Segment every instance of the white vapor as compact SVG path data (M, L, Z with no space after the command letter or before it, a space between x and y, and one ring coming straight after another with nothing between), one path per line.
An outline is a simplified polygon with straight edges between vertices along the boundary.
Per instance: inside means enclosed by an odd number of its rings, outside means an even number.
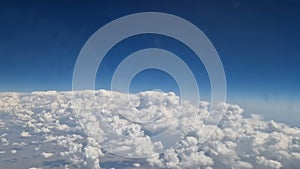
M219 105L215 111L225 114L218 125L210 125L204 121L208 116L209 103L201 102L197 105L185 101L181 103L180 98L173 93L164 93L156 91L148 91L130 95L128 100L127 94L113 92L113 100L110 91L100 90L98 91L57 92L34 92L29 94L13 93L0 93L0 161L3 167L11 168L19 163L24 168L45 168L49 167L72 168L106 168L110 165L123 165L119 161L126 160L126 168L193 168L220 169L233 168L258 169L262 168L269 169L295 169L300 167L300 129L272 121L264 121L259 115L253 115L249 118L243 117L243 109L236 105L224 103ZM174 130L168 130L170 138L178 136L183 138L178 144L172 147L167 147L168 141L164 142L152 138L171 126ZM110 153L132 157L146 157L145 159L123 159ZM32 159L40 159L40 163L30 163ZM28 160L23 166L25 156ZM208 139L204 140L207 135L211 135ZM139 122L133 124L130 120ZM142 122L152 122L151 125ZM11 159L17 159L10 164ZM208 131L215 130L212 134ZM199 115L195 118L195 112Z

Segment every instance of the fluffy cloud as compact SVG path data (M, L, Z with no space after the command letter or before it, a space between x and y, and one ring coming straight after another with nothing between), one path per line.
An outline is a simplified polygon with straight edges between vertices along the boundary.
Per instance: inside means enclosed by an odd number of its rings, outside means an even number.
M40 155L44 157L44 158L48 158L53 156L53 154L51 153L44 152Z
M30 137L31 136L28 132L24 131L22 131L21 136L24 137Z
M112 154L122 155L131 158L140 157L146 157L143 159L128 161L128 158L122 159L127 160L126 164L133 164L127 168L139 167L152 168L238 168L267 168L274 169L278 168L287 169L299 168L300 162L300 129L289 127L288 125L271 121L263 121L259 115L253 115L249 118L243 117L243 109L236 105L222 103L213 110L218 114L224 114L219 124L210 123L209 114L209 104L201 101L198 105L185 101L181 102L180 98L173 93L163 93L155 91L136 94L128 96L122 93L100 90L98 91L58 92L34 92L29 94L9 93L1 93L0 98L0 143L0 155L1 159L5 159L6 153L22 155L24 144L37 154L50 159L64 159L61 165L66 168L70 167L83 168L94 168L107 167L123 160L119 157ZM12 135L12 130L18 130L19 135ZM180 141L176 145L172 146L179 137ZM44 167L42 162L37 167ZM33 153L32 158L37 157Z
M259 120L256 118L244 118L242 115L243 110L237 105L224 104L222 107L225 111L223 120L218 124L217 128L210 138L204 143L200 145L199 138L202 136L199 134L200 128L195 127L191 132L192 138L188 135L172 153L172 155L167 153L160 157L167 164L171 163L173 168L192 168L192 166L219 168L297 168L300 162L298 157L299 153L299 142L295 141L300 139L300 130L297 128L292 128L284 124L277 123L273 121L266 122ZM170 156L176 157L181 160L169 159ZM161 165L158 162L157 165Z

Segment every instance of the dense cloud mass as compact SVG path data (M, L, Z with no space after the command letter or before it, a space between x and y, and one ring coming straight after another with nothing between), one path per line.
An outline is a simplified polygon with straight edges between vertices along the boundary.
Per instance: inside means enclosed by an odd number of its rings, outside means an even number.
M13 93L0 93L0 154L1 168L49 168L179 168L207 168L224 169L228 168L261 169L295 169L300 167L300 129L289 127L288 125L271 121L264 121L259 115L253 115L249 118L243 117L243 109L236 105L224 103L218 105L214 110L218 114L222 113L223 117L218 124L208 123L209 111L209 105L206 101L196 104L186 101L181 102L180 98L173 93L164 93L156 91L148 91L130 95L114 92L99 90L100 91L56 92L34 92L29 94ZM175 145L172 141L177 139L182 140Z

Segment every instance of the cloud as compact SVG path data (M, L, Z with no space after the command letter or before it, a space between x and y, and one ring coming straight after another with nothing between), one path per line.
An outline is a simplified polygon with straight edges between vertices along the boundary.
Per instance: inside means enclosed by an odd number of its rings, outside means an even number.
M34 92L29 94L7 93L0 95L0 127L1 131L0 136L0 152L0 156L9 153L23 154L29 156L22 147L17 149L17 145L25 145L33 151L46 158L50 157L66 160L66 165L73 165L80 168L97 168L110 161L121 161L120 157L112 154L123 155L129 157L146 157L145 160L132 160L132 167L163 168L223 168L273 168L292 169L300 166L300 129L272 121L264 121L261 116L255 115L248 117L243 116L243 109L237 105L223 103L218 105L214 110L218 114L224 114L219 124L209 123L209 112L209 103L201 102L197 105L187 101L181 102L180 98L173 93L163 93L156 91L148 91L128 96L122 93L113 92L113 100L110 91L100 90L98 91L57 92ZM173 144L176 138L183 138L176 146L168 146ZM10 134L13 130L17 130L18 136ZM43 162L35 167L43 168Z
M44 157L44 158L48 158L53 156L53 154L51 153L44 152L40 155Z
M18 151L14 149L14 150L9 151L13 154L16 154L17 152Z
M222 107L224 111L224 117L211 137L204 144L199 144L199 138L201 137L200 130L197 126L191 131L192 137L188 135L174 151L172 151L173 155L181 160L170 160L170 154L166 153L161 157L161 161L165 161L167 164L171 163L173 168L189 168L193 166L199 166L217 168L296 168L300 161L298 157L299 153L299 145L297 141L300 137L300 130L297 128L292 128L286 125L272 121L267 122L259 120L256 115L254 118L244 118L242 115L243 110L237 105L224 104ZM294 156L291 154L298 154Z
M22 131L21 136L24 137L29 137L32 136L28 133L30 132Z

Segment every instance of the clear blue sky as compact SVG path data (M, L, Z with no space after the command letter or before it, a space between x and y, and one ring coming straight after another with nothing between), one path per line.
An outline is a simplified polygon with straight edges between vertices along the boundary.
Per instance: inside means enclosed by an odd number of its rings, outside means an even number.
M300 99L300 75L300 35L299 31L300 25L300 1L279 1L268 0L260 1L191 1L173 1L169 0L159 1L92 1L35 1L20 1L0 2L0 91L16 91L25 92L39 90L71 90L73 68L80 49L89 37L102 26L111 21L125 15L140 12L153 11L170 13L188 20L200 28L212 42L217 50L223 63L227 79L228 91L228 97L230 101L237 102L254 109L258 103L265 102L269 108L282 103L292 108L293 115L299 118L292 122L300 124L299 111L297 104ZM157 47L173 51L189 64L195 70L200 68L204 71L198 71L198 81L204 94L209 88L205 71L202 65L188 48L182 44L167 37L155 35L143 35L130 38L125 40L114 47L103 62L97 78L107 79L107 83L100 84L96 83L98 88L109 88L109 80L117 64L129 54L134 51L147 47ZM136 91L153 88L161 88L165 90L178 90L173 79L161 72L153 71L146 71L136 77L132 83L132 91ZM149 80L152 75L156 75L157 80ZM162 79L164 83L157 82ZM271 110L265 110L272 114Z

